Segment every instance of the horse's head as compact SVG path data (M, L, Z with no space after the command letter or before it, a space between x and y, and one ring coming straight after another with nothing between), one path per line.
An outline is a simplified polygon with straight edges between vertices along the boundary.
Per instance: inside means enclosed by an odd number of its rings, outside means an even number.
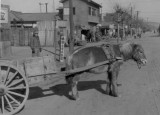
M147 61L147 59L145 55L144 50L140 44L133 44L133 55L132 56L133 60L137 62L137 65L140 70L141 67L142 66L146 65Z

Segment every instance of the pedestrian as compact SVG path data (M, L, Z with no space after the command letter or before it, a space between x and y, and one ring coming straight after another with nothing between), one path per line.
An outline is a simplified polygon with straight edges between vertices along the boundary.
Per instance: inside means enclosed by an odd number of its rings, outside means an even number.
M31 39L30 45L32 52L32 57L39 57L40 55L41 50L41 46L38 34L38 29L34 29L33 33L33 37Z

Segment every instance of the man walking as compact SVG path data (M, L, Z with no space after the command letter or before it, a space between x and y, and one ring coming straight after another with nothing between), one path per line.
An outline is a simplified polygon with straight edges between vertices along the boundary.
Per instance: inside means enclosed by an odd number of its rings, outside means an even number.
M38 29L35 29L33 32L33 37L31 39L30 45L32 52L32 57L39 57L40 56L41 48L40 42L38 34Z

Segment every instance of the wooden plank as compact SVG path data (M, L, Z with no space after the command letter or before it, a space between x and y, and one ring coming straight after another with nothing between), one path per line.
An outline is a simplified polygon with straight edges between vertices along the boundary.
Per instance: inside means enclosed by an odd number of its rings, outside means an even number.
M42 59L43 57L44 65L44 69L45 71L43 72L48 73L54 72L52 73L57 73L58 69L56 65L55 59L54 56L43 56Z
M83 72L90 69L95 68L99 66L100 66L110 63L111 60L107 60L107 61L102 62L88 66L84 67L77 68L72 70L66 71L61 72L57 73L56 74L51 72L52 73L47 73L44 75L48 75L52 74L53 76L54 77L49 77L43 81L42 81L35 83L30 83L30 87L39 86L53 84L63 79L65 79L66 74L67 75L71 75L79 72ZM31 77L36 78L39 76L37 74L37 77L33 76L29 76ZM116 61L117 59L113 60L111 61ZM121 60L119 57L118 61L120 59ZM29 79L31 79L30 77Z
M38 57L28 58L25 60L24 61L25 70L26 74L28 77L33 76L42 76L49 73L53 73L54 74L58 72L58 71L54 57L55 56L44 56L42 57Z
M64 76L62 78L67 75L71 75L77 73L87 71L87 70L95 68L102 65L108 64L114 61L119 60L120 60L121 62L122 58L115 58L117 59L107 60L106 61L91 65L83 67L78 68L71 70L60 72L56 74L53 72L44 74L43 75L47 75L54 74L54 77ZM38 76L42 75L42 74L37 74L39 75L35 75ZM36 77L34 76L29 76L32 77Z
M40 74L44 74L44 70L43 61L42 57L36 57L32 58L27 58L24 62L25 69L26 75L26 76L30 77L28 76L35 76Z

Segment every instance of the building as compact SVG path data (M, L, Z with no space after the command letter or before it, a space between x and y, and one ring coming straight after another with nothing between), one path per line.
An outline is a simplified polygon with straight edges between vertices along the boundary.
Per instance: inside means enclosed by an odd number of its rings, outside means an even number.
M0 4L1 5L0 20L0 58L5 58L10 56L12 51L11 50L11 45L10 38L11 40L10 27L10 18L9 14L10 10L10 6L8 5Z
M58 13L57 12L51 13L25 13L14 11L10 11L11 23L11 27L20 27L29 28L33 28L34 25L37 25L38 22L43 21L55 21L55 17L56 17Z
M95 26L100 23L101 17L100 12L100 8L103 7L99 4L91 0L74 0L72 1L73 3L73 17L74 25L75 27L82 26L91 27ZM68 26L69 24L69 0L62 0L60 1L63 5L63 19L68 21Z
M42 46L53 46L56 38L58 41L59 37L57 35L59 29L60 31L61 27L66 35L67 34L66 27L66 23L64 20L60 20L60 19L57 12L53 13L24 13L15 11L11 11L10 14L11 19L12 35L12 45L19 45L23 46L25 45L29 45L31 36L32 36L33 29L36 25L39 31L39 33L40 41Z

